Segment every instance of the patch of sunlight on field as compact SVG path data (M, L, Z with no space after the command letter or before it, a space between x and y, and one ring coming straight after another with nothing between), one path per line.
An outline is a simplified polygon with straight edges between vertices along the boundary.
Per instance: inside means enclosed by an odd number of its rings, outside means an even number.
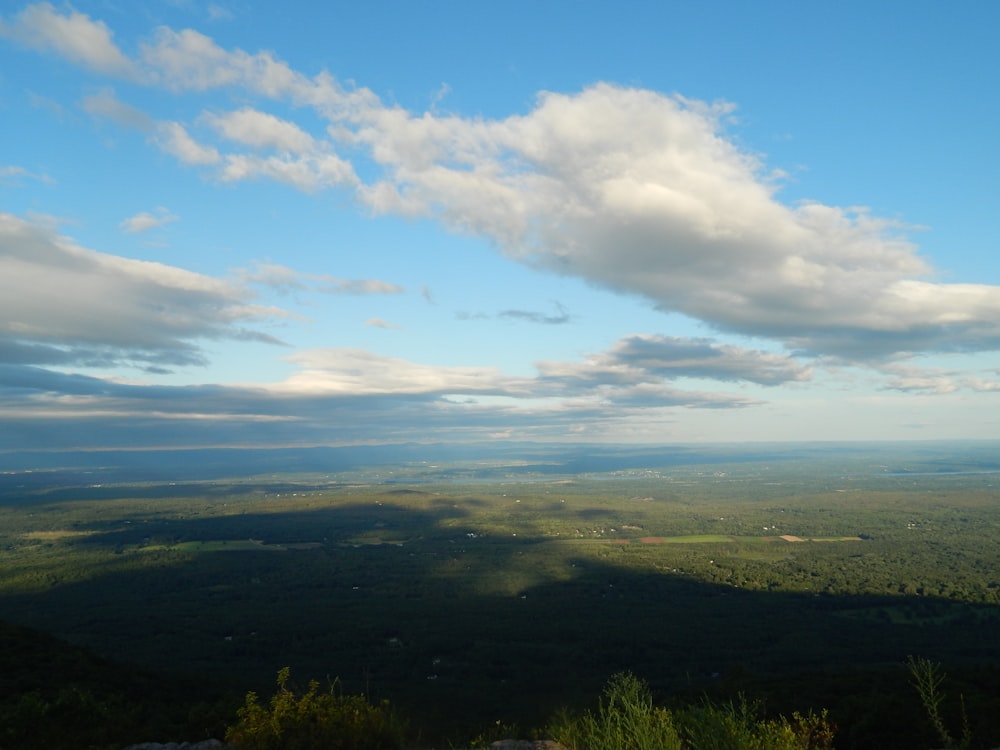
M101 532L90 530L78 530L60 529L58 530L41 530L26 532L20 535L24 539L43 541L60 541L60 540L90 536L100 533Z
M247 539L249 540L214 540L181 542L165 545L146 545L138 548L139 551L151 551L168 550L190 552L262 551L266 552L321 548L321 543L306 543L268 544L260 541Z
M742 536L711 534L697 534L693 535L663 536L652 536L633 538L614 538L604 537L589 539L570 539L554 540L560 543L580 544L595 543L610 543L618 545L637 544L643 545L729 543L750 544L767 544L779 542L791 543L861 541L860 537L854 536L830 537L810 537L802 538L788 535L759 537L755 536Z
M822 542L840 542L859 541L863 541L862 537L854 536L844 536L840 537L811 537L803 541Z
M687 535L663 537L643 537L637 540L643 544L692 544L715 543L725 543L737 541L737 538L729 535L705 534L698 535Z

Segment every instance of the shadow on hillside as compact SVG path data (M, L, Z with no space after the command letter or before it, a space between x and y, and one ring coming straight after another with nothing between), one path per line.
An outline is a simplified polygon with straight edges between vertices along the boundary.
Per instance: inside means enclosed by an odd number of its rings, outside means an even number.
M787 711L838 705L833 716L847 731L841 747L917 747L924 739L918 704L900 673L908 654L919 654L952 666L989 665L992 682L1000 659L1000 631L989 608L909 597L853 597L749 591L704 583L679 573L630 570L626 551L609 544L605 558L572 553L573 545L545 547L542 536L480 536L463 524L469 513L457 502L424 497L421 508L367 502L303 511L152 521L146 524L90 523L78 544L106 553L90 579L66 583L56 580L43 592L1 597L0 618L39 628L119 659L269 693L278 668L288 665L297 680L340 678L344 689L389 699L430 734L450 725L453 736L511 718L536 727L562 705L579 706L593 701L610 675L628 669L643 678L663 697L747 693L766 697L770 708ZM212 549L191 550L184 543L212 540ZM241 546L252 538L260 549Z

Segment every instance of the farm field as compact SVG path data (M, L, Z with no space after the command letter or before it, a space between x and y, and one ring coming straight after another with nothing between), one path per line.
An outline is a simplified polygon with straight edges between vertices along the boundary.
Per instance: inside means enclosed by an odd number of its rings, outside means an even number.
M891 709L908 716L904 663L910 654L933 659L962 679L973 708L987 700L1000 663L1000 475L987 445L977 451L906 447L793 452L673 455L602 456L591 473L550 456L542 463L506 460L435 462L163 481L115 481L114 470L66 470L0 474L0 620L34 628L118 660L167 674L194 676L225 689L267 691L283 665L302 678L339 679L345 689L391 700L433 736L463 737L500 719L536 727L559 708L591 701L611 674L631 670L665 698L751 691L783 711L830 705L848 743L852 732L878 740L868 723Z

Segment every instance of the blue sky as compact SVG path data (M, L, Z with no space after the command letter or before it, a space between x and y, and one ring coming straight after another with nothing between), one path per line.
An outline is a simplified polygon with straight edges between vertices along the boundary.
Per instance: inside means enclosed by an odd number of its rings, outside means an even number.
M142 3L8 3L0 19L0 450L516 440L671 443L709 441L998 438L1000 425L1000 176L1000 60L997 3L360 2L356 3L154 0Z

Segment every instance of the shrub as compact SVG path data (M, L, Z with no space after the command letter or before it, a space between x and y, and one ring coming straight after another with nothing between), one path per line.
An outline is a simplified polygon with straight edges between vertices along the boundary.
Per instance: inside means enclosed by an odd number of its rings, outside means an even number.
M762 717L759 706L745 701L720 705L709 702L671 714L667 709L655 706L646 684L629 673L617 674L609 681L596 711L577 716L566 713L560 715L548 726L549 736L573 750L829 750L833 748L834 729L825 712L802 714L794 713L791 720L784 717L768 719Z
M604 691L596 712L587 712L577 718L564 713L550 725L549 731L554 739L573 750L680 750L682 746L670 714L667 710L653 705L651 695L645 683L629 673L622 673L612 677Z
M286 667L279 671L277 679L278 690L265 707L254 692L247 693L244 706L239 709L237 723L227 729L225 740L240 750L393 750L402 747L402 728L387 703L371 705L364 695L343 695L336 692L337 684L332 685L329 692L320 693L318 681L311 680L306 691L298 696L288 685L290 670Z
M737 703L718 705L707 703L700 707L686 709L678 718L687 746L692 750L830 750L833 746L834 729L825 711L817 715L811 712L805 715L794 713L791 721L784 717L766 719L761 717L759 706L741 700Z

